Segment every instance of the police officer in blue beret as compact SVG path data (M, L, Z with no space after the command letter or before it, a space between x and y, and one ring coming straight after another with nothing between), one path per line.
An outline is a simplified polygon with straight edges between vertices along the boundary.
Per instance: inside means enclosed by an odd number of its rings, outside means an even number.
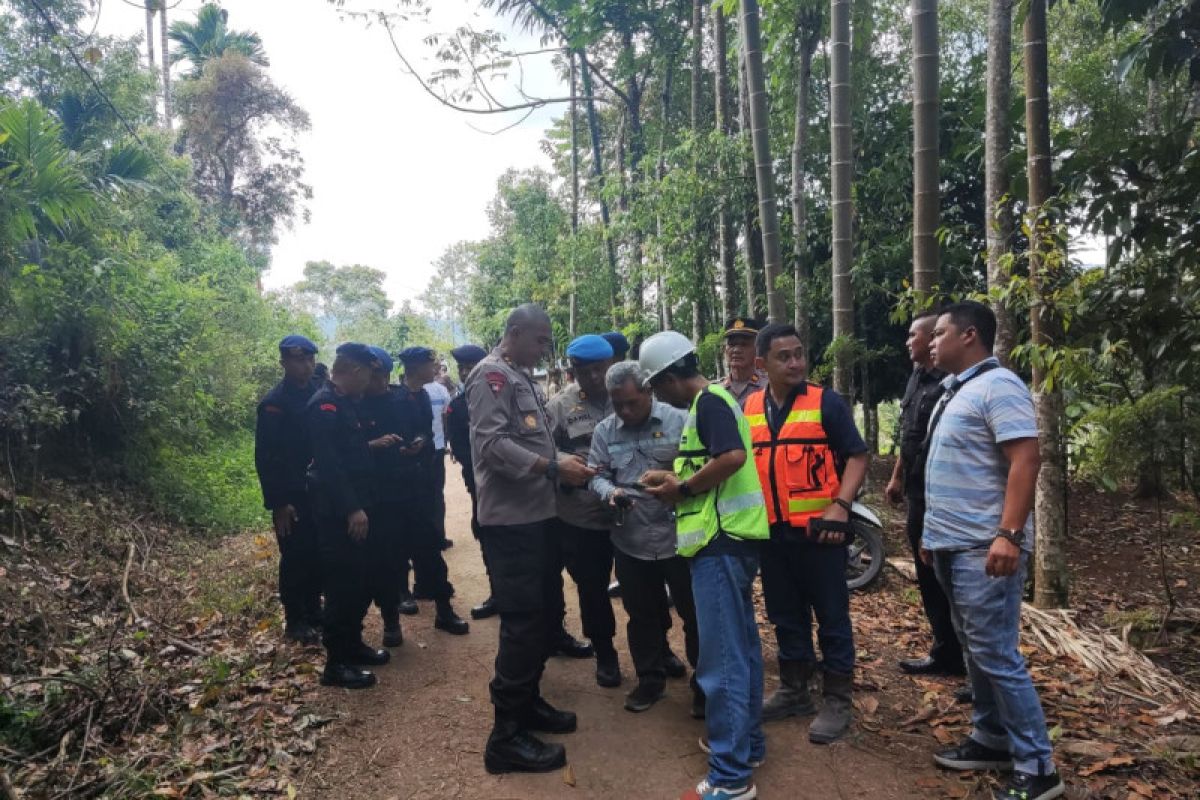
M285 638L305 644L317 644L321 622L321 591L316 529L305 491L305 473L310 457L305 429L305 407L316 389L313 376L317 346L303 335L289 335L278 344L284 376L258 404L255 440L255 463L266 509L270 510L280 552L279 571L279 593L285 616Z
M470 496L472 507L471 528L476 541L480 540L480 530L477 514L478 507L471 449L469 409L465 389L467 379L477 364L487 357L487 351L478 345L468 344L452 349L449 354L456 360L461 387L448 405L445 417L445 428L447 441L452 457L460 464L463 479ZM490 594L483 602L471 609L471 617L478 620L494 616L497 612L494 598ZM490 567L485 549L481 547L485 568L490 578Z
M625 360L630 348L630 343L624 334L618 331L611 331L600 335L610 344L613 351L613 358L614 362Z
M390 659L389 651L372 649L362 640L362 621L371 603L368 537L375 534L368 512L376 498L374 466L366 432L360 420L358 405L366 391L378 361L365 344L346 343L338 347L327 385L318 391L307 404L306 415L312 457L307 476L308 493L316 518L326 600L322 641L328 654L321 684L356 689L373 687L376 675L361 667L386 664Z
M619 686L622 680L617 654L613 644L615 619L607 592L613 564L613 551L609 536L612 520L612 510L592 492L559 485L557 493L557 528L562 549L562 564L576 583L584 634L590 641L590 646L577 641L562 627L554 647L559 654L575 657L596 656L596 684L608 688ZM547 409L551 422L551 432L559 452L588 458L594 428L612 412L611 400L605 385L605 375L614 357L612 346L602 336L591 334L578 337L568 344L567 353L576 379L548 402ZM560 601L556 612L560 621L565 616L565 605Z

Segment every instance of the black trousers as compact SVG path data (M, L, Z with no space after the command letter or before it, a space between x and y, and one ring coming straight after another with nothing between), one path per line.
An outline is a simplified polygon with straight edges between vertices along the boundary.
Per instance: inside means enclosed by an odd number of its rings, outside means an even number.
M433 498L435 503L434 514L434 521L440 542L446 538L445 519L446 514L445 493L446 471L446 450L442 449L434 452L432 467Z
M607 592L613 567L613 549L608 531L581 528L557 519L556 526L558 537L560 566L556 583L557 587L553 609L560 631L565 619L565 601L561 572L564 567L576 584L584 636L592 642L599 653L611 648L616 626L611 600Z
M349 536L346 517L341 515L318 514L317 523L325 593L325 607L323 641L329 661L344 663L362 643L362 622L371 602L371 594L369 585L371 549L366 540L357 542ZM376 534L374 520L367 539Z
M448 570L441 546L444 536L437 526L438 505L429 496L413 496L395 504L397 509L400 549L400 573L399 586L402 591L407 588L410 562L415 578L415 584L420 586L421 594L437 601L447 600L454 594L448 579Z
M558 538L551 519L533 523L504 526L481 526L481 539L491 570L492 591L500 616L499 639L494 676L490 683L490 693L498 723L511 722L521 726L532 711L534 702L540 695L540 679L562 620L550 612L556 596L561 597L561 586Z
M640 683L664 685L666 681L665 660L668 648L667 631L670 626L670 614L666 590L669 586L676 612L682 621L688 662L695 668L699 653L698 631L689 564L684 558L677 556L660 560L644 560L635 558L616 549L614 554L617 578L622 588L622 601L628 617L627 636L631 654Z
M931 658L948 669L959 670L964 668L962 648L953 627L949 601L933 569L922 561L920 554L920 543L925 512L925 502L923 497L916 498L908 497L906 531L914 559L919 590L925 612L931 626L933 642L930 652Z
M321 623L321 573L317 523L306 494L300 493L287 499L295 510L298 518L293 521L290 534L284 537L276 536L280 552L279 567L279 594L287 622L292 623L304 622Z
M370 533L366 541L368 554L368 578L370 598L378 607L385 622L395 621L398 616L402 589L402 564L405 557L404 537L408 514L404 504L389 502L380 504L368 511L370 522Z

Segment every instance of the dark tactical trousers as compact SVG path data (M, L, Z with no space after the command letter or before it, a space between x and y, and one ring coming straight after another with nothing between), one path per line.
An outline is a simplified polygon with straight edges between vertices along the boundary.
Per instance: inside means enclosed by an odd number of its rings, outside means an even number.
M317 525L326 601L323 634L322 640L330 662L347 663L362 643L362 621L371 603L370 578L370 547L366 541L355 542L348 534L346 517L341 515L317 514ZM378 535L372 519L368 537Z
M584 636L599 650L611 645L616 629L615 617L607 591L613 567L613 549L608 531L580 528L558 519L555 524L558 537L559 567L556 592L552 610L561 631L565 617L565 601L561 572L564 567L576 584Z
M481 526L481 539L491 571L491 583L500 618L498 648L490 693L498 722L513 722L521 726L532 711L534 702L540 695L540 679L560 625L560 618L548 612L557 597L561 597L561 573L554 519L534 523L504 526Z
M920 555L920 544L926 505L923 497L907 497L907 524L906 531L914 559L919 590L925 612L931 626L933 642L929 655L941 666L955 671L964 669L963 650L953 626L949 601L941 584L937 579L935 570L923 562Z
M403 555L404 509L400 504L390 502L379 504L368 511L370 522L370 534L366 542L368 554L368 578L370 598L379 609L385 621L393 621L398 614L402 588L401 583L401 564Z
M396 504L399 517L401 578L398 585L403 589L408 586L408 570L410 562L415 578L415 584L420 586L422 595L435 600L448 600L454 594L448 579L448 570L441 546L444 537L437 527L436 518L438 507L433 498L426 495L410 497Z
M317 523L306 494L300 493L289 498L298 518L292 522L291 532L285 537L276 536L280 552L279 567L279 594L287 622L321 624L321 573Z
M686 559L677 556L660 560L645 560L634 558L617 549L614 554L617 578L622 588L622 601L628 617L627 634L631 656L640 682L663 686L666 681L665 660L668 647L667 631L671 625L666 586L670 589L671 597L683 624L687 661L695 668L699 651L699 636L692 590L690 568Z

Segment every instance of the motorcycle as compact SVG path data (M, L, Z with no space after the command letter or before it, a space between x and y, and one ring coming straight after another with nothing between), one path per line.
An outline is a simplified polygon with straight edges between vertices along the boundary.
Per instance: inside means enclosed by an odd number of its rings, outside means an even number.
M862 503L855 501L851 506L850 521L855 536L848 548L848 557L846 575L848 588L852 591L866 589L876 582L882 573L886 557L885 553L882 522L874 511Z

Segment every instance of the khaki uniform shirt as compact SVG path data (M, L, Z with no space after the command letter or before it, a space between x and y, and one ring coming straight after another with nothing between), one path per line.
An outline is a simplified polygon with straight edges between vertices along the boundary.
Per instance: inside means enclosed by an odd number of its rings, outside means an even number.
M606 391L599 397L587 396L577 383L571 383L549 401L548 406L553 437L559 452L577 454L586 461L590 452L593 435L598 424L611 413L611 401ZM612 523L612 511L603 501L585 487L576 488L559 486L557 493L557 513L562 520L572 525L592 530L609 530Z
M477 493L477 518L481 525L497 526L526 524L554 518L556 512L554 484L543 475L531 471L538 458L556 459L556 452L545 404L540 388L526 371L506 361L497 348L474 368L465 385L469 411L471 450Z
M756 391L766 388L768 384L767 377L762 371L756 370L748 381L734 381L729 375L720 382L722 386L732 394L740 406L744 408L745 400Z

